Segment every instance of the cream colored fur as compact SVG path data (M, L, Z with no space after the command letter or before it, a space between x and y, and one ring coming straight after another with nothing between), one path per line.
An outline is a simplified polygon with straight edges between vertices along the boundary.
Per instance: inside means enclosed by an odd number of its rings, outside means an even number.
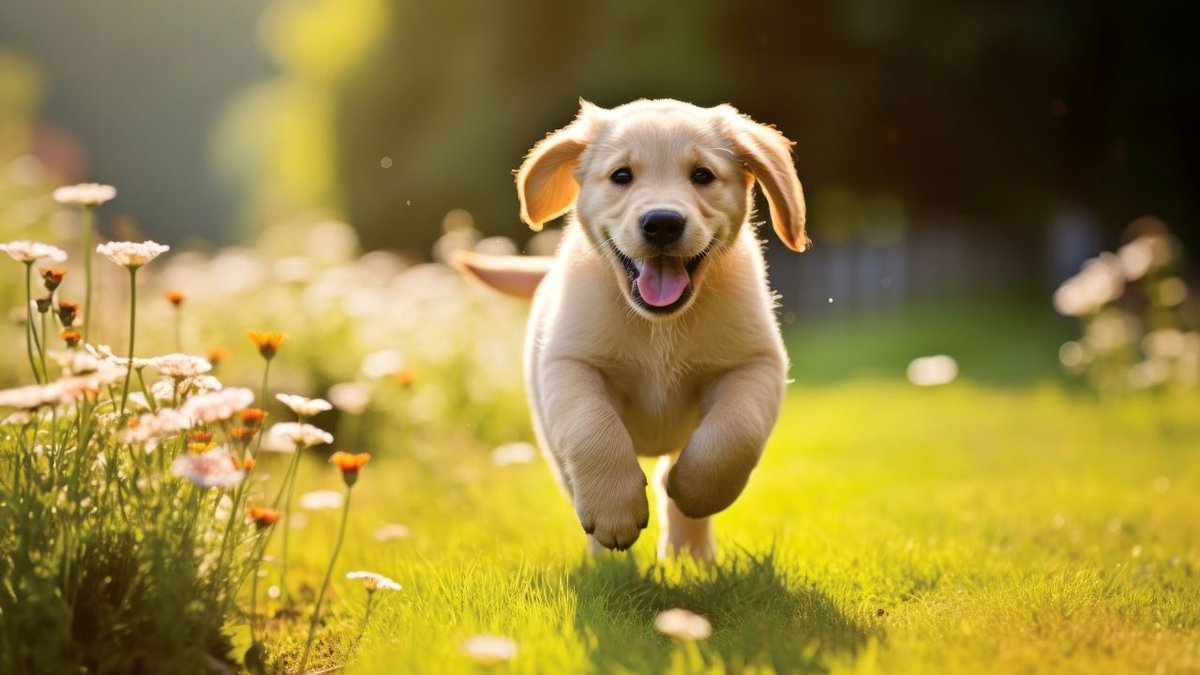
M744 489L777 418L786 379L787 359L773 311L761 247L751 226L752 184L757 180L768 197L775 230L787 245L799 251L806 245L803 198L791 159L790 142L775 130L750 121L730 107L702 108L671 100L640 100L608 111L584 102L576 121L535 146L516 178L524 219L533 227L572 209L560 248L536 290L526 340L526 381L537 437L559 481L569 493L592 548L626 549L648 523L647 481L637 456L661 456L653 487L659 494L663 557L684 551L697 558L711 560L716 552L708 518L729 506ZM692 292L685 304L664 315L636 302L628 272L611 247L632 259L656 255L639 230L639 217L651 209L673 209L688 219L683 235L666 253L688 259L708 251L691 276ZM459 262L468 271L479 266L494 278L499 264L467 256ZM630 168L634 180L623 186L610 180L615 168ZM716 180L703 186L691 178L698 167L712 171Z

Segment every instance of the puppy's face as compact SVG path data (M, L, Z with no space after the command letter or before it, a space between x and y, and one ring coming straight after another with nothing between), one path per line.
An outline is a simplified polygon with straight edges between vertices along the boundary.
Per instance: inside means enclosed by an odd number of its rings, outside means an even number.
M614 111L582 154L573 175L579 187L575 213L595 246L609 261L633 308L650 318L670 317L686 309L702 289L704 275L715 258L732 244L747 216L750 176L735 156L716 113L680 104L637 105L622 113Z
M803 200L790 158L790 143L775 131L744 119L728 106L706 109L671 100L640 101L606 111L585 103L577 120L536 147L517 176L525 220L535 227L574 204L577 218L599 255L606 260L627 301L640 314L651 320L669 319L685 311L703 291L706 275L737 237L752 205L750 189L756 177L767 191L777 229L784 226L785 242L799 250L803 241ZM777 199L789 208L776 208Z

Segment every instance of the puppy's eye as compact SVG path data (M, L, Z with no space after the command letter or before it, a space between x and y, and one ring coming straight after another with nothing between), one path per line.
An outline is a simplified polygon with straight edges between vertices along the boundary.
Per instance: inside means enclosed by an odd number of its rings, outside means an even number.
M705 167L701 167L694 170L691 175L692 182L698 185L706 185L714 181L716 178L712 171Z
M633 181L633 175L631 170L627 167L620 167L611 174L610 178L613 183L620 184L627 184Z

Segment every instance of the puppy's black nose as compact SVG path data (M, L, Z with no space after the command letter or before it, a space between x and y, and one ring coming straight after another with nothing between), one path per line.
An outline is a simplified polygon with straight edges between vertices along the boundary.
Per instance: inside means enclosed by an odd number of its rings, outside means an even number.
M644 237L653 244L659 246L665 246L679 239L684 229L686 221L683 215L674 211L662 209L647 212L641 217L640 224Z

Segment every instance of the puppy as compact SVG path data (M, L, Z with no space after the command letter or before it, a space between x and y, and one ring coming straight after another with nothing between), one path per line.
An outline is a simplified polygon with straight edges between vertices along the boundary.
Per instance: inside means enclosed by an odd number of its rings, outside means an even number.
M515 177L523 220L534 229L570 211L561 244L554 258L496 258L464 253L457 261L461 270L512 295L534 295L525 349L526 385L536 433L556 477L570 495L592 550L630 548L648 522L647 481L637 457L660 456L653 483L659 498L662 535L658 552L663 557L683 552L708 561L717 553L708 520L739 497L756 465L779 412L788 364L766 279L764 259L752 225L754 181L765 191L774 229L785 245L799 252L807 246L804 199L791 157L791 142L775 129L752 122L727 104L707 109L674 100L640 100L607 110L583 101L576 119L534 146Z

